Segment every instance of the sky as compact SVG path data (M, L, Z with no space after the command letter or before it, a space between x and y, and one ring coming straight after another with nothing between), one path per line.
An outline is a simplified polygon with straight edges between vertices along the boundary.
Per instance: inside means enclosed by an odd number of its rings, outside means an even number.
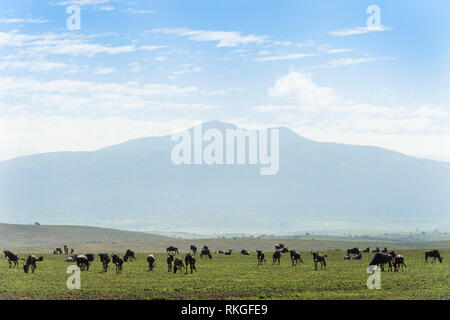
M450 161L450 31L447 14L450 10L449 1L331 1L279 1L201 0L197 1L57 0L26 1L0 1L0 160L40 152L92 150L140 137L175 133L207 120L220 120L233 123L243 128L288 127L305 137L320 141L379 146L414 156ZM80 9L79 29L67 26L73 11L66 12L73 4ZM374 4L379 8L379 20L369 18L375 13L367 9Z

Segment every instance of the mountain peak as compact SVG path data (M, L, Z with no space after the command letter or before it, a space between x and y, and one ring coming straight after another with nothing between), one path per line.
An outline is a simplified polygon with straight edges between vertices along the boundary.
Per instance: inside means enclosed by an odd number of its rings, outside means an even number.
M229 123L216 120L211 120L213 121L207 121L202 123L202 126L204 130L211 129L225 130L228 129L236 129L238 128L236 125Z

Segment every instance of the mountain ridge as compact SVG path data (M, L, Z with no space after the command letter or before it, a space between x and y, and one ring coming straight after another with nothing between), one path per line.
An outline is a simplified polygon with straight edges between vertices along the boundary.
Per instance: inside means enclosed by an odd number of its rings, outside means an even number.
M28 222L37 220L45 223L84 224L101 226L110 225L130 228L143 227L171 231L217 232L238 231L267 231L336 230L370 228L389 229L391 224L410 230L424 226L449 226L450 163L411 157L395 151L376 147L351 145L316 141L302 137L290 129L280 126L280 172L273 176L260 176L258 165L174 165L170 160L170 152L176 142L171 141L170 135L140 138L92 151L45 153L16 158L0 162L0 222ZM235 126L221 122L210 122L203 125L203 129L216 126L223 130Z

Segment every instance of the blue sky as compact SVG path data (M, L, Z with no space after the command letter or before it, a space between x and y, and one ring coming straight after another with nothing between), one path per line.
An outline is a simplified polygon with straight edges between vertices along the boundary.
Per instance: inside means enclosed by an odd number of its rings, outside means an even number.
M172 133L207 120L224 120L249 128L284 126L314 140L381 146L411 155L450 161L450 104L449 27L446 15L450 10L449 1L260 1L210 1L47 0L43 1L1 1L0 10L0 160L31 153L64 150L90 150L138 137ZM77 4L81 11L81 30L68 30L66 7ZM381 26L368 29L366 8L377 4L381 14Z

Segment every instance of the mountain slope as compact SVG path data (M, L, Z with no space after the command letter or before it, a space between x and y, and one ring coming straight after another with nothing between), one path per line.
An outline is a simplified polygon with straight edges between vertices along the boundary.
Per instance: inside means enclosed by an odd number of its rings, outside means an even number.
M51 245L61 247L66 243L69 247L74 244L80 244L106 242L145 241L158 241L169 240L170 238L164 236L146 233L125 231L110 229L81 226L34 225L0 224L0 248L12 248L34 246L32 247L43 246L49 246Z
M40 154L0 162L0 219L10 222L33 222L67 224L112 225L117 227L200 232L261 231L339 230L364 228L406 230L429 227L448 227L450 223L450 163L418 159L380 148L317 142L303 138L287 128L280 128L280 167L277 175L263 177L259 173L259 165L173 165L169 155L174 145L169 136L143 138L91 152L64 152ZM203 125L204 129L217 128L222 131L235 126L219 122L211 122Z

